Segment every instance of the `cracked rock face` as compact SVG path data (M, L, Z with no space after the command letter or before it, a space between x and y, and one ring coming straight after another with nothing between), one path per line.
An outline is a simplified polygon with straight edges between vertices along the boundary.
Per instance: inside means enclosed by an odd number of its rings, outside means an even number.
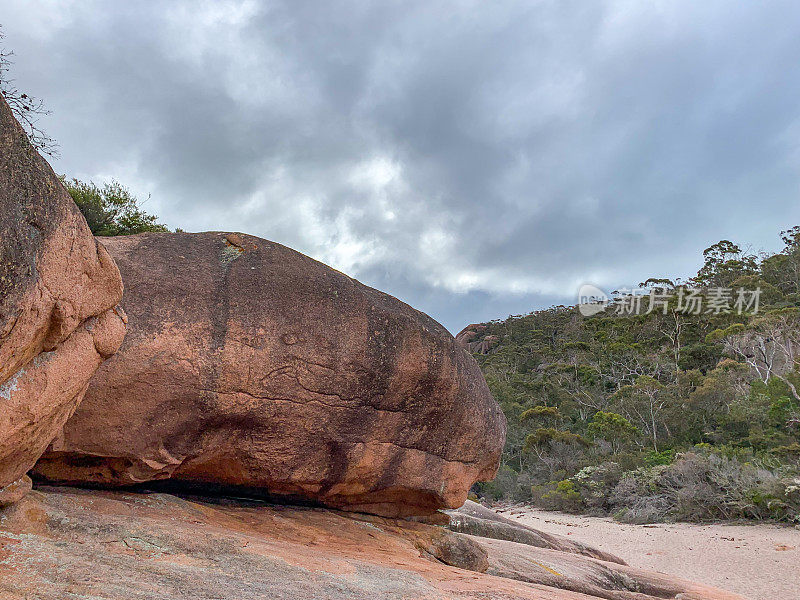
M737 595L675 578L585 556L511 542L458 534L437 527L396 519L343 513L319 508L283 506L196 497L186 499L167 494L133 494L107 491L41 487L15 505L0 512L0 599L62 600L68 598L119 600L263 600L305 600L312 598L331 600L599 600L745 600Z
M113 308L122 297L122 282L115 264L104 248L94 239L83 217L46 161L34 150L4 99L0 95L0 498L16 498L26 486L24 476L75 409L91 376L100 365L120 344L125 331L123 313Z
M122 303L131 320L123 347L93 377L84 401L36 468L36 474L51 481L121 486L168 479L173 486L234 488L240 493L288 497L345 509L391 516L430 513L439 508L461 506L473 481L494 476L505 437L505 419L489 392L477 364L440 324L405 304L277 243L241 234L207 233L199 234L147 234L103 240L122 272L126 291Z

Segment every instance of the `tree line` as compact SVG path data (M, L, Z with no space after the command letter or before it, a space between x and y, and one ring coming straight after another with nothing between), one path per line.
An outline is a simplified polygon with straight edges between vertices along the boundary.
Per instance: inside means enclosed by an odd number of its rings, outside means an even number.
M509 431L500 472L494 482L477 485L476 493L494 499L529 501L546 508L607 514L634 521L676 519L757 518L800 520L800 226L781 232L782 249L775 253L752 254L726 239L704 250L702 268L687 281L653 277L639 285L661 298L656 310L633 313L618 310L635 295L633 291L617 292L604 310L587 318L574 306L558 306L480 325L471 345L492 392L508 417ZM687 311L680 303L691 295L712 307L722 291L727 289L731 302L738 293L757 297L757 310L744 311L709 309Z

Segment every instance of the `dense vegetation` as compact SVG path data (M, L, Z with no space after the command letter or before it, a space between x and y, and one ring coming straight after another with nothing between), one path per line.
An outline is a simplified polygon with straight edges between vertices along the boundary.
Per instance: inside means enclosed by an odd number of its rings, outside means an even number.
M164 232L169 230L165 225L158 223L158 217L147 213L140 208L139 202L128 189L115 181L99 187L93 183L86 183L76 179L68 180L62 178L63 183L86 219L93 234L100 236L109 236L128 235L146 232Z
M470 346L508 420L509 431L501 468L495 481L477 486L478 493L491 498L530 502L549 509L606 514L633 521L765 518L800 522L800 355L800 226L781 233L784 248L776 254L749 255L727 240L704 251L704 267L688 282L652 279L642 284L654 296L644 296L640 314L625 311L636 292L617 293L603 312L585 318L576 307L559 306L477 326ZM734 310L738 296L760 289L758 310ZM703 301L702 310L684 310L692 292ZM650 298L667 298L648 312Z
M772 255L751 256L729 241L722 241L704 251L704 265L688 283L652 278L641 285L651 288L650 311L618 310L634 303L632 293L623 290L603 312L584 318L576 307L559 306L474 327L471 346L493 393L508 417L508 437L500 470L494 482L477 485L478 493L490 498L532 502L545 508L616 515L626 520L769 518L800 523L800 226L781 233L784 249ZM103 186L61 178L95 235L110 236L169 230L144 210L128 189L114 181ZM8 76L12 54L0 48L0 90L36 148L54 155L57 145L38 126L37 117L46 113L42 102L17 89ZM760 311L726 310L743 297L736 290L760 290ZM690 296L700 296L704 310L684 310ZM730 289L730 297L721 298L720 289Z

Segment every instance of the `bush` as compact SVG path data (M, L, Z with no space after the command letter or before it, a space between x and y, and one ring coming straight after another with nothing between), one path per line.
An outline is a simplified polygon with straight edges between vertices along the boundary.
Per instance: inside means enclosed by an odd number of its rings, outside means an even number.
M537 505L550 510L556 510L565 512L576 513L582 512L585 507L583 499L574 482L567 480L563 480L556 482L550 482L542 486L533 486L532 491L533 497Z
M663 451L656 451L652 450L648 452L644 459L645 465L650 466L669 465L675 460L676 452L674 449L668 449Z
M499 469L495 479L489 482L482 482L476 483L474 488L479 496L495 501L509 497L516 484L518 473L506 465L502 465Z
M797 464L800 460L800 443L794 442L794 443L772 449L771 453L774 455L779 457L788 463L793 463Z
M531 496L531 485L530 476L526 473L519 474L513 469L506 465L502 465L498 471L497 475L493 481L476 483L473 489L478 496L494 501L503 500L508 500L520 502L529 500Z
M166 226L157 222L157 217L141 210L138 200L123 186L115 181L106 184L101 188L93 183L86 183L75 179L68 181L62 176L62 180L74 201L86 219L93 234L100 236L110 236L127 235L145 232L164 232L169 231Z
M569 479L581 496L582 503L589 513L596 514L607 514L611 507L610 502L610 494L620 482L623 472L618 462L605 462L599 465L585 467Z
M691 452L679 455L673 464L641 468L624 475L611 495L611 504L617 518L630 522L651 522L667 520L704 521L710 520L769 519L792 521L800 520L800 495L795 489L794 483L752 463L712 453L703 454Z
M625 472L618 462L606 462L599 465L585 467L572 476L531 487L533 503L541 508L573 513L613 514L616 519L631 523L646 523L681 520L690 521L765 519L800 523L800 479L788 476L794 471L784 467L782 471L772 471L757 465L751 451L733 448L710 451L700 445L695 451L676 455L671 451L651 452L646 459L649 465Z
M665 464L648 468L644 467L626 473L611 493L609 503L616 519L626 522L639 524L665 521L670 513L671 503L667 494L660 490L658 482L663 473L668 468Z
M542 508L567 512L587 512L591 514L607 514L610 507L609 500L610 493L620 481L622 471L618 463L607 462L600 465L585 467L572 477L558 481L552 481L542 485L533 486L531 491L534 503Z

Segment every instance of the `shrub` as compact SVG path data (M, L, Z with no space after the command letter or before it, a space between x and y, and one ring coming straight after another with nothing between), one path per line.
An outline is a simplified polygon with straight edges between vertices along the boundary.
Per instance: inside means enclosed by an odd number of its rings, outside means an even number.
M667 466L662 465L649 468L644 467L625 473L611 493L609 503L616 519L626 522L638 524L665 521L670 513L671 504L669 497L659 488L658 481Z
M599 465L585 467L569 479L581 497L582 503L591 514L607 514L611 507L610 502L611 493L619 483L622 476L622 470L619 464L615 462L605 462Z
M499 469L497 474L494 480L490 482L478 482L475 486L478 495L489 498L491 500L495 501L506 498L510 498L512 491L516 485L518 474L515 470L506 465L502 465Z
M645 465L647 466L670 465L674 460L677 452L673 449L668 449L659 452L654 450L648 452L644 459Z
M520 502L529 500L531 496L531 484L530 475L526 473L518 473L512 468L506 465L502 465L498 471L497 475L493 481L476 483L473 487L474 492L479 496L493 501L504 500L508 500Z
M581 512L584 508L583 499L574 482L567 480L562 480L557 482L550 482L542 486L534 486L532 490L533 497L538 505L549 510L555 510L574 513Z
M166 226L157 222L157 217L141 210L138 201L127 188L115 181L106 184L101 188L91 182L87 183L74 179L69 181L62 177L62 181L85 218L93 234L101 236L110 236L127 235L145 232L164 232L169 231Z
M702 521L721 519L774 519L795 522L800 516L800 496L795 492L792 483L767 470L753 464L717 454L691 452L679 455L673 464L638 469L623 476L611 495L611 504L616 516L624 521L639 522L674 520Z
M800 443L794 442L794 443L774 448L771 453L787 461L796 462L800 460Z

